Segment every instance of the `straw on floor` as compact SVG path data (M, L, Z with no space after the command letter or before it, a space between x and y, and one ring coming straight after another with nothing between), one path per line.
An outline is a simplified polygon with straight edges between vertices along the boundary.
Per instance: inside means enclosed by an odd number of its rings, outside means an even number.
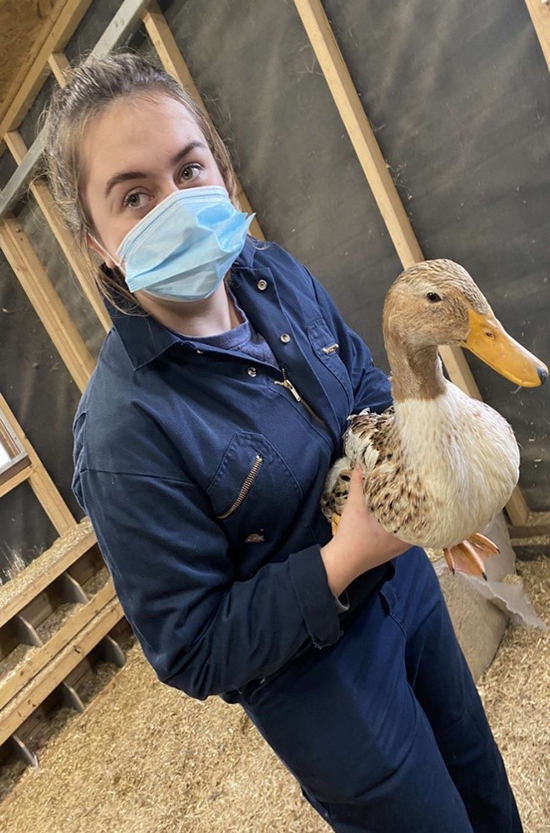
M75 717L43 751L38 772L28 771L0 809L2 828L14 833L220 833L319 833L329 829L304 802L296 785L237 707L229 707L215 697L202 704L160 684L136 647L130 650L127 664L84 715ZM520 807L526 833L546 833L550 828L550 808L548 804L550 725L550 633L509 627L494 663L479 684L493 730L501 747ZM518 564L537 614L550 623L550 558Z

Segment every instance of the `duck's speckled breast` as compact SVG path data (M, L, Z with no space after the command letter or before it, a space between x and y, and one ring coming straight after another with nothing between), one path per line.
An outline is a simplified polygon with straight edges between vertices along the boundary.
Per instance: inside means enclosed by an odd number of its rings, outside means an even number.
M370 509L385 528L410 543L435 548L450 546L483 529L508 500L519 477L519 450L511 427L500 415L488 406L465 395L451 383L447 383L445 393L431 400L406 400L395 404L395 415L374 429L373 425L378 418L373 415L370 433L360 424L354 426L346 442L346 453L353 459L361 458L366 470L365 495Z

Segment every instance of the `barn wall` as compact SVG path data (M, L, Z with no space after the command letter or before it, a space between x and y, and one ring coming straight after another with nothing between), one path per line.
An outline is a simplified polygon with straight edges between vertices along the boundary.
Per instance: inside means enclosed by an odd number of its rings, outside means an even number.
M480 4L472 0L452 0L440 5L427 0L399 0L389 5L378 0L325 0L326 11L426 257L452 257L470 270L510 333L548 362L550 346L546 319L550 301L546 247L550 223L544 200L548 188L550 138L548 73L524 3L508 0ZM230 147L243 186L265 232L303 261L330 290L348 322L367 340L378 363L387 369L380 328L383 297L401 267L293 4L284 0L186 0L160 3L218 129ZM0 319L2 347L0 387L76 517L81 517L70 492L70 423L80 395L5 260L0 266ZM548 390L518 391L472 357L469 361L484 398L511 421L522 447L522 488L531 510L550 510ZM104 334L36 207L31 203L18 205L17 214L91 352L96 356ZM27 560L51 542L54 531L27 489L20 488L0 502L0 528L10 550L20 549ZM73 60L90 50L120 4L109 0L95 0L65 52ZM28 146L36 134L38 118L54 83L48 82L20 129ZM0 161L0 187L14 170L8 153ZM142 32L132 40L133 48L149 51ZM13 526L15 514L24 520Z

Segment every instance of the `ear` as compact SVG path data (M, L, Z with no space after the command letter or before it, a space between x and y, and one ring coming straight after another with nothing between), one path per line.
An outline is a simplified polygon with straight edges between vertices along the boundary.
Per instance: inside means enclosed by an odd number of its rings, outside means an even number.
M93 250L101 256L104 260L106 266L111 270L115 268L117 264L111 257L108 253L97 241L91 234L87 232L86 235L86 242L89 248Z

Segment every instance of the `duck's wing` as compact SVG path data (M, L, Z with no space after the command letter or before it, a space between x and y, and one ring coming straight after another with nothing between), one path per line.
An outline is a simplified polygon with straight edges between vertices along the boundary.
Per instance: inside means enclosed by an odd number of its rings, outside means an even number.
M349 426L344 436L344 449L353 466L358 462L360 463L366 480L369 475L381 461L392 455L392 450L396 435L395 422L395 414L393 405L381 414L366 412L351 417Z
M361 415L352 419L346 436L345 449L347 454L360 462L365 473L364 486L366 504L380 524L388 531L410 542L415 542L422 530L426 512L427 498L425 488L417 472L412 469L406 460L400 436L395 423L395 414L393 407L379 415Z
M334 514L341 515L348 495L351 474L356 463L360 464L364 474L366 483L380 458L385 456L387 438L394 421L394 410L392 406L382 414L371 413L367 411L351 417L349 426L344 436L344 444L345 456L337 461L329 471L321 501L321 508L327 519L331 520Z

